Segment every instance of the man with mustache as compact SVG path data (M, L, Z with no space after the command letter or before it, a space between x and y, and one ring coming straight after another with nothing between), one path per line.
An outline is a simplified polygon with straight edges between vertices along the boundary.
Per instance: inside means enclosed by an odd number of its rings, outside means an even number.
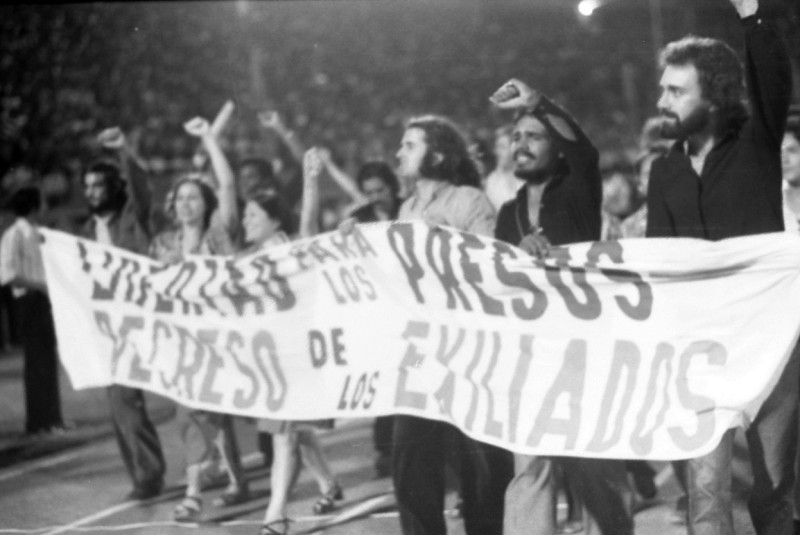
M511 79L490 98L497 107L516 111L511 144L515 175L525 181L515 198L501 206L495 231L496 238L520 247L537 258L547 256L551 244L560 245L600 239L602 191L598 152L573 119L564 111L519 80ZM557 531L556 515L557 497L556 472L560 469L582 500L584 533L625 535L633 533L633 523L629 508L631 495L623 461L597 459L537 456L514 454L515 475L505 494L504 535L555 535Z
M450 423L408 415L395 415L394 420L392 458L392 474L403 535L445 535L448 529L443 515L446 487L445 466L449 454L455 462L463 504L464 531L468 535L501 535L503 515L502 494L511 476L511 455L503 449L473 440ZM398 163L397 174L411 187L410 196L400 205L398 220L421 220L432 226L445 225L473 234L490 236L495 223L495 213L490 201L480 189L479 173L468 151L467 143L458 126L443 116L425 115L408 120L397 155Z
M83 176L84 192L91 214L79 233L83 237L140 254L147 254L150 239L151 194L145 171L139 164L132 148L123 132L114 126L99 133L98 140L103 148L117 153L120 162L100 160L90 165ZM147 500L159 495L162 491L164 483L165 463L158 433L147 412L143 392L139 389L115 384L107 387L110 414L122 458L133 483L133 488L127 497L134 500Z
M787 52L781 39L761 17L758 0L730 0L740 17L745 36L747 76L751 113L745 109L744 69L732 48L716 39L690 37L668 44L660 55L663 69L658 107L662 120L662 135L676 140L671 149L653 163L648 194L647 237L687 237L714 240L783 230L782 203L781 147L791 92L791 71ZM792 493L797 436L798 360L795 349L775 387L747 431L753 475L753 485L748 504L753 524L757 534L792 534ZM734 534L731 505L731 470L733 430L729 430L714 451L688 462L689 505L688 526L691 534Z

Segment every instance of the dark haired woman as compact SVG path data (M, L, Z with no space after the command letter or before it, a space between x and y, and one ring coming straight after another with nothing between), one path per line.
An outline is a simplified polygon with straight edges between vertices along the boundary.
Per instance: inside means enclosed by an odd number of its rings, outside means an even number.
M180 262L190 255L228 255L233 253L232 237L238 221L234 178L232 172L205 119L195 118L184 125L187 132L201 138L210 157L219 185L219 200L213 188L199 176L186 176L177 181L167 199L167 212L175 223L174 227L155 236L150 249L151 256L166 263ZM213 459L218 450L222 457L222 464L228 473L229 485L220 498L220 505L239 503L247 498L248 488L244 479L238 447L235 440L232 416L220 413L192 409L179 405L177 415L183 440L186 459L186 495L174 510L174 520L181 522L193 522L199 520L202 514L201 483L204 465ZM211 225L212 214L218 209L222 226Z

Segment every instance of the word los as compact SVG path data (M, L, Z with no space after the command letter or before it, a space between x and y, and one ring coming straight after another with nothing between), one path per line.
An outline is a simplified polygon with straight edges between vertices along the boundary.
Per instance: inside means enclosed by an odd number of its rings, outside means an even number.
M507 267L508 260L520 258L521 251L503 242L484 240L467 233L441 228L428 232L424 238L424 257L418 254L415 242L419 237L414 227L409 224L395 223L387 229L389 245L402 266L408 283L418 303L426 304L426 296L422 290L421 281L431 274L445 295L447 308L471 311L479 308L483 313L495 316L512 316L526 320L535 320L543 316L548 308L550 291L539 285L543 282L557 291L570 314L579 319L594 320L600 317L603 307L599 293L587 280L588 271L594 269L604 276L604 281L632 286L639 298L632 300L622 295L614 295L615 306L631 319L643 321L650 317L653 306L653 294L651 286L637 273L618 269L596 268L601 257L605 256L615 263L622 263L623 249L619 242L595 242L587 254L588 261L585 267L569 266L570 256L567 248L556 248L551 252L556 264L532 261L526 271L513 271ZM506 302L495 296L503 294L505 288L526 294ZM566 273L572 274L574 289L563 280ZM471 257L482 254L490 261L477 261ZM534 279L543 269L545 278ZM471 296L459 282L464 280Z
M437 328L427 322L409 321L403 334L408 343L400 366L394 407L425 411L431 403L439 406L444 414L461 428L521 446L537 448L546 437L563 439L563 453L577 450L601 454L626 441L637 455L645 456L653 450L654 430L664 424L666 413L673 408L682 409L691 414L690 431L678 426L667 427L666 432L676 447L684 451L697 449L712 439L715 432L714 401L688 389L685 378L694 358L705 358L710 365L723 366L728 358L726 348L715 341L698 341L690 344L679 354L671 343L659 343L653 358L645 358L635 343L625 340L616 340L613 353L605 364L609 374L590 385L586 385L588 346L586 340L572 339L561 356L535 351L536 336L523 334L512 342L495 332L480 330L473 331L441 325ZM412 388L412 375L430 373L429 359L447 369L439 386L421 391ZM551 383L545 385L535 370L546 363L560 368ZM586 421L581 417L586 406L601 406L598 420ZM499 370L514 370L501 376L508 377L508 384L488 386ZM496 413L499 402L495 395L503 395L509 412L502 416ZM567 397L569 413L566 417L557 410L558 401ZM523 417L523 407L538 407L538 412ZM477 420L479 404L486 408L484 421ZM484 372L476 373L478 362L489 362ZM587 443L578 445L579 436L591 436ZM458 374L453 370L462 368L466 362L465 373ZM593 354L592 358L607 357Z

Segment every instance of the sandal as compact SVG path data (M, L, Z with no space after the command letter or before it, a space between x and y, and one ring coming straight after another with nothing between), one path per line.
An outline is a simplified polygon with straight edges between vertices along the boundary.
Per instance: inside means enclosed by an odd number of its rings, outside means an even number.
M289 531L289 525L291 522L291 520L287 518L275 520L263 525L262 526L259 535L288 535Z
M226 507L240 504L246 502L250 498L248 486L242 486L234 490L227 490L213 500L213 505L217 507Z
M335 501L342 500L343 498L343 491L341 487L338 483L336 483L313 505L313 513L319 515L329 513L335 509Z
M200 520L202 513L202 499L198 496L185 496L181 502L176 505L173 514L173 519L177 522L196 522Z

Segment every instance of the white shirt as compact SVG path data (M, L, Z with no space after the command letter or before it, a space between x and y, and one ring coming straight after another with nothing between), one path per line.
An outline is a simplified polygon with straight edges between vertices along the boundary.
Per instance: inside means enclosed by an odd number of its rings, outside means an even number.
M107 245L114 245L110 231L109 224L111 217L111 215L102 216L96 215L94 216L95 222L95 240L100 243Z
M7 229L0 240L0 284L12 284L12 292L15 297L20 297L25 294L30 286L45 286L46 281L40 247L40 236L35 226L23 217L18 217L12 226Z
M494 170L488 176L485 183L484 190L495 210L499 211L500 207L507 201L514 199L520 187L525 184L524 180L517 178L513 173Z

